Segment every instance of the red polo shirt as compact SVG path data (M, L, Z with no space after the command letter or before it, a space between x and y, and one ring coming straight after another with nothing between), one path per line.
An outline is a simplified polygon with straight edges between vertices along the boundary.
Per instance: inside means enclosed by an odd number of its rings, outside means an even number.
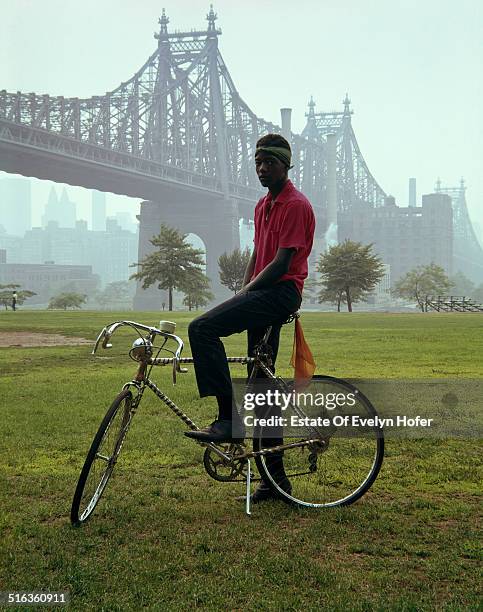
M304 281L308 273L307 261L312 248L315 226L315 218L312 206L307 198L295 188L291 181L287 180L282 190L273 203L267 218L267 212L272 199L270 192L257 203L254 216L255 228L254 242L257 254L255 267L252 279L256 277L274 258L279 248L296 248L288 272L281 277L280 281L293 280L298 290L302 293Z

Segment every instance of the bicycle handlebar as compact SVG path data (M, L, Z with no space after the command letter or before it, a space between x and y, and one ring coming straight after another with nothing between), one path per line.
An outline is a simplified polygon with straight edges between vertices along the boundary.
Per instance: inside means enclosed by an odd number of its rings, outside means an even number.
M159 335L165 338L174 340L178 345L174 354L173 363L173 384L176 384L176 372L185 373L189 370L180 367L180 357L184 347L182 339L175 335L160 330L156 328L132 321L124 320L126 321L117 321L106 326L102 329L97 338L91 354L95 354L102 340L102 348L107 349L112 348L112 344L109 342L112 336L117 329L123 326L128 326L134 328L142 338L140 330L148 332L150 336L154 336Z

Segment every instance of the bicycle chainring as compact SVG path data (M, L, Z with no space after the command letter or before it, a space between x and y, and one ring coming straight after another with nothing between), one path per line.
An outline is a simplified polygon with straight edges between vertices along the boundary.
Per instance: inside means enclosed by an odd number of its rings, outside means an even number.
M217 444L217 447L225 454L231 456L229 461L218 455L210 448L206 448L203 459L205 469L209 476L218 481L223 482L227 482L244 481L246 477L244 470L247 462L246 459L237 458L237 456L245 454L245 448L239 444L228 443L224 444Z

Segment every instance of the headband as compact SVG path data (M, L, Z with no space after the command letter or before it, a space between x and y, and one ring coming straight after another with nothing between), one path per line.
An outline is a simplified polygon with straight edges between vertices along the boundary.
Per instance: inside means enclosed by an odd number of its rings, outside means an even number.
M273 156L278 159L283 163L289 168L291 167L291 150L287 148L283 147L275 146L261 146L256 149L255 155L259 152L265 152Z

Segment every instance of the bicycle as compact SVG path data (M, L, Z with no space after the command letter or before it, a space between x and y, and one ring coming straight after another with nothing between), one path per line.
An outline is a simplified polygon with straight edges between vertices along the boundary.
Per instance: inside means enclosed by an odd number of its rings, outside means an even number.
M265 480L280 499L295 506L325 508L351 504L364 495L374 482L380 470L384 454L384 440L382 428L378 424L377 412L364 394L349 382L329 376L315 375L309 385L314 398L314 389L336 388L345 397L353 396L356 407L337 406L337 417L348 419L354 414L363 415L365 427L341 428L322 420L330 414L328 400L321 406L302 406L301 395L296 393L294 383L275 376L268 341L272 330L269 326L253 357L228 357L228 363L251 364L252 370L247 382L247 388L252 388L260 374L290 399L288 405L295 419L301 419L304 424L296 429L288 442L282 439L282 444L267 446L266 440L271 430L262 421L254 430L252 451L248 449L243 441L219 444L196 442L205 448L203 464L209 476L220 482L246 482L246 513L250 514L250 486L253 479L251 461L254 459L261 478ZM175 334L176 323L161 321L158 328L126 320L113 322L103 328L97 338L92 353L96 353L100 345L105 349L112 348L111 337L121 327L131 327L137 334L128 355L139 364L135 377L124 385L106 413L92 442L79 477L71 508L71 523L78 527L91 516L107 486L119 457L124 441L147 387L192 430L199 429L193 420L178 407L149 377L154 367L171 365L173 385L177 383L177 375L188 371L181 365L194 363L191 357L181 357L184 345L182 339ZM292 484L291 492L279 487L270 456L283 456L286 472ZM165 346L171 341L177 345L174 351ZM285 323L293 321L300 314L294 313ZM164 350L173 357L159 357ZM326 399L329 394L318 391ZM161 346L155 344L160 339Z

